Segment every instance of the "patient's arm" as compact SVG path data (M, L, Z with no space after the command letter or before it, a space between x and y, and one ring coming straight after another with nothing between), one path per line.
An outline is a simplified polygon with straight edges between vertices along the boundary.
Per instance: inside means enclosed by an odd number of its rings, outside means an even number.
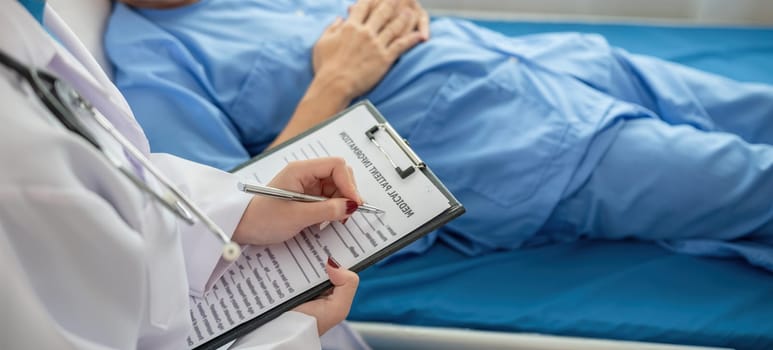
M313 58L314 78L287 125L269 147L276 145L313 126L345 108L352 100L373 88L383 77L391 66L399 56L428 37L428 20L423 19L427 14L415 1L401 0L384 1L368 0L361 0L350 8L350 14L346 20L338 19L326 29L314 47Z

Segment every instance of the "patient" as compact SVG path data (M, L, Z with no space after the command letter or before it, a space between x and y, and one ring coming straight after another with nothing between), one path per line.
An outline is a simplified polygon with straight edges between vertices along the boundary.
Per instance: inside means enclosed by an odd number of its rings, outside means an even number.
M467 214L408 248L419 253L439 239L468 254L587 238L652 240L677 251L698 255L742 257L756 266L773 269L773 87L734 81L609 46L602 37L572 33L506 37L461 20L437 19L427 28L426 13L412 1L360 1L347 11L349 3L342 1L273 1L203 0L175 9L137 9L117 3L106 36L108 54L116 68L115 79L147 133L154 151L173 153L226 170L330 116L360 98L371 100L468 209Z

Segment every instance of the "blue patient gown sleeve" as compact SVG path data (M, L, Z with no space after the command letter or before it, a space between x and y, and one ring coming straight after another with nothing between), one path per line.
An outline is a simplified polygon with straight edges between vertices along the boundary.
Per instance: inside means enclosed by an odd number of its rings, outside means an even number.
M122 67L115 73L115 80L149 139L153 151L175 154L187 159L205 163L223 169L230 169L247 159L249 155L242 145L237 128L216 102L212 86L202 76L207 74L203 64L169 34L163 32L154 24L139 16L129 16L130 22L126 24L132 27L132 31L144 34L120 35L126 42L107 41L106 45L114 65ZM120 5L115 11L130 11Z

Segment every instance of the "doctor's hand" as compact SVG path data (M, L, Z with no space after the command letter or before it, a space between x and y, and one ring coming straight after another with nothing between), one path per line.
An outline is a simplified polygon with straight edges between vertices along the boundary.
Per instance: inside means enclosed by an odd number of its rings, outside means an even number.
M349 17L345 20L339 18L325 30L315 45L313 51L313 66L316 79L337 82L340 90L349 101L369 91L379 82L399 56L422 41L424 37L421 32L415 31L417 14L410 8L400 5L400 0L360 0L350 8Z
M282 242L292 237L308 226L334 220L340 221L349 217L363 202L357 191L352 171L342 158L329 157L302 161L291 162L270 182L269 186L296 192L332 198L321 202L298 202L258 196L252 198L236 229L232 238L236 243L262 245Z
M318 298L298 306L293 310L315 317L317 321L318 332L321 335L345 319L349 312L359 281L358 275L353 272L337 266L335 262L328 259L326 271L334 287Z

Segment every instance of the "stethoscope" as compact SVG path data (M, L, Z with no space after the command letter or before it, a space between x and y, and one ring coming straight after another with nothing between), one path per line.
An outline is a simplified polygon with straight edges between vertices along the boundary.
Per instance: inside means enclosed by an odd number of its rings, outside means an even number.
M222 229L180 191L127 139L101 114L96 112L92 105L66 83L50 73L25 65L0 50L0 63L13 70L28 82L39 99L64 127L81 137L98 150L123 174L140 189L150 195L188 224L193 225L197 219L201 220L214 235L223 242L223 258L229 261L235 260L240 254L240 247L226 236ZM105 150L91 132L80 119L90 117L120 145L132 164L140 167L140 173L150 173L165 189L163 193L150 187L134 170L127 167L119 158Z

